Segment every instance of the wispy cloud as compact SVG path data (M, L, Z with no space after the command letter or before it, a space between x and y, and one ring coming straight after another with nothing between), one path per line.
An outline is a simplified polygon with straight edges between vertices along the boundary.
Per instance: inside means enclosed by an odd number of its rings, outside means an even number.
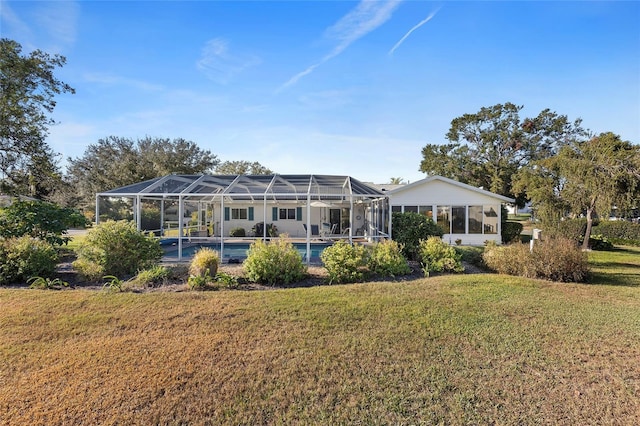
M127 86L140 90L148 92L153 92L163 90L163 86L162 86L144 81L132 79L116 75L105 73L88 73L83 76L85 80L92 83L97 83L106 85Z
M60 1L58 2L44 2L38 12L37 21L39 25L47 31L52 38L54 43L58 44L60 49L75 43L77 32L77 24L80 13L80 8L77 2L71 1Z
M372 0L362 0L357 6L335 24L325 31L325 37L337 41L337 43L333 49L318 62L310 66L301 72L295 75L278 89L282 90L295 84L303 77L312 73L316 68L340 54L354 42L379 27L390 19L394 11L399 5L402 0L386 0L382 1Z
M389 55L393 55L394 51L416 30L428 22L436 15L439 10L439 8L438 8L427 17L421 21L409 30L392 48L389 52Z
M69 46L75 43L77 32L77 25L79 14L79 5L72 1L59 1L34 3L33 7L22 13L29 16L22 16L15 10L25 10L21 8L13 8L6 0L0 0L0 24L3 28L2 34L10 34L12 39L19 39L25 50L29 51L39 48L51 53L61 53ZM34 22L38 25L30 25L26 22Z
M231 53L229 47L229 42L221 38L215 38L207 42L202 50L201 58L197 62L197 68L205 74L208 78L221 84L226 84L239 73L248 68L257 65L261 62L258 57L250 55L240 55Z

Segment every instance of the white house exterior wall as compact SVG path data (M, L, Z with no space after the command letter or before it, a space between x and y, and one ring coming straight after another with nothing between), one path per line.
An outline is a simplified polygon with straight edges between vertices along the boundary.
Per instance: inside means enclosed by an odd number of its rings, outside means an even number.
M489 240L501 244L500 218L501 212L501 200L483 192L465 188L442 180L431 180L422 183L418 182L397 192L393 191L389 192L391 206L431 206L433 213L433 219L437 222L437 206L466 206L466 220L468 225L469 218L468 206L493 206L498 216L496 233L469 234L467 225L465 225L467 233L445 233L442 239L453 245L460 238L462 245L483 245ZM448 223L445 230L449 228Z

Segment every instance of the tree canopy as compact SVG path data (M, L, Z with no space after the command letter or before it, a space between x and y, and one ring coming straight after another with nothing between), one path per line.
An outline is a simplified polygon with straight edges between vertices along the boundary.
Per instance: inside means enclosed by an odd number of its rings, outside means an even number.
M620 209L626 209L636 206L640 199L640 146L621 140L620 136L607 132L594 137L586 141L575 141L561 148L557 154L544 159L537 160L521 170L516 177L514 190L525 193L532 202L542 220L555 221L569 212L575 215L585 214L587 221L587 229L582 246L587 249L593 217L596 213L602 217L608 217L614 205Z
M73 88L54 77L55 68L63 66L66 62L66 57L58 55L50 55L39 50L35 50L28 55L22 55L22 45L12 40L1 38L0 43L0 123L0 182L2 191L15 194L24 193L40 197L47 195L60 177L55 160L56 155L45 142L49 127L55 123L50 115L56 106L55 95L63 93L75 93Z
M272 175L274 172L256 161L252 162L241 160L243 161L226 161L218 165L215 170L216 174L225 175Z
M149 137L135 141L125 138L110 136L88 146L83 156L75 159L68 158L67 180L73 193L82 207L93 206L96 193L163 176L173 173L180 174L196 174L211 173L220 161L210 151L201 149L196 143L182 139L153 138Z
M431 175L441 175L509 197L515 197L512 187L512 176L524 166L533 161L554 155L563 146L584 136L585 132L581 127L581 119L570 122L568 118L546 109L540 112L536 117L521 119L519 114L523 107L508 103L481 108L476 114L466 114L452 120L450 129L446 136L450 143L442 145L438 144L427 144L422 151L423 158L419 170Z

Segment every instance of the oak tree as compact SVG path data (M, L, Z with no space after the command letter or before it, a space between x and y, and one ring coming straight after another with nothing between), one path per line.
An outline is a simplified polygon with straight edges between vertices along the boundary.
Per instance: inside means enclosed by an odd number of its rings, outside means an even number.
M49 127L55 123L54 119L50 116L56 105L55 96L64 93L75 93L74 89L54 76L54 70L66 64L66 57L59 55L52 55L36 50L27 55L22 55L22 46L14 40L1 38L0 46L0 190L13 194L26 193L39 197L46 196L53 188L60 177L56 161L57 154L52 151L45 140L48 135Z

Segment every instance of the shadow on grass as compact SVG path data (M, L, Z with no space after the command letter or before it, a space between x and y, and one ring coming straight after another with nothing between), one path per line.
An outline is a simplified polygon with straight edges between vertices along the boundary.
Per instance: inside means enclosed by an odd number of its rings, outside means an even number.
M640 273L634 274L628 274L624 273L618 274L614 274L598 272L592 272L590 278L586 284L599 285L610 285L614 286L635 287L640 287Z

